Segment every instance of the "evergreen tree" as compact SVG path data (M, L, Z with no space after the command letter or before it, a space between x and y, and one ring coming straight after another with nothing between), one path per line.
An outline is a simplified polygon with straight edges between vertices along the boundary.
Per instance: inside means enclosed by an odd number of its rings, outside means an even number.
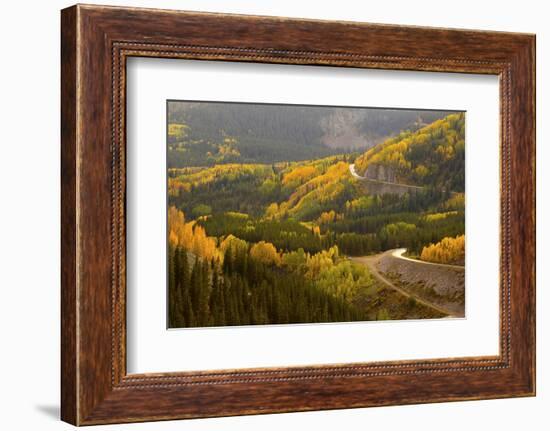
M176 274L178 271L178 261L176 258L176 250L174 246L170 245L168 251L168 267L169 271L168 282L168 325L171 329L178 326L177 308L178 309L177 287L177 283Z

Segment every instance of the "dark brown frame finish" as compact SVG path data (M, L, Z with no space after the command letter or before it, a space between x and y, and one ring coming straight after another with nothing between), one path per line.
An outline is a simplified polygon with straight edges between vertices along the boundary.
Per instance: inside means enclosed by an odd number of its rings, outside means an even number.
M61 419L76 425L390 405L535 395L535 35L231 15L78 5L62 10L62 97L62 300L62 374ZM500 76L501 136L501 220L501 224L500 333L500 355L493 357L471 357L416 361L343 364L320 366L128 375L126 371L125 332L125 96L126 59L131 56L335 66L345 67L492 74Z

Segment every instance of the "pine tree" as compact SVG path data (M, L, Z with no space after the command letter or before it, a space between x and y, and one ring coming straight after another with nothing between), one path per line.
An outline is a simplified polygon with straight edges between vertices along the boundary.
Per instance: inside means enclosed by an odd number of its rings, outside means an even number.
M178 271L178 261L176 257L176 249L170 244L168 252L168 267L169 271L168 284L168 326L171 328L177 327L177 310L178 306L177 301L177 282L176 275Z
M181 305L179 311L182 316L182 326L189 326L189 321L188 315L186 311L186 301L189 301L190 278L188 260L187 253L184 248L180 248L179 259L179 263L180 273L179 271L180 287L179 291L180 293L180 301Z
M198 320L198 316L199 302L201 285L201 279L200 262L198 258L196 258L191 273L189 287L189 293L191 308L194 313L195 320ZM196 325L200 325L200 321L196 321Z
M209 324L210 314L209 306L210 294L210 282L209 263L205 258L200 265L200 272L199 276L200 278L199 284L198 301L198 308L197 306L199 324L202 326L206 326Z

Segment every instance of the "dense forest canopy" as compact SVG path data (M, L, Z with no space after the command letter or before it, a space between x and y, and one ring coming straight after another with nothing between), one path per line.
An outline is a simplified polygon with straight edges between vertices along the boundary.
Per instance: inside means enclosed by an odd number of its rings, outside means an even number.
M320 107L295 105L264 105L260 104L168 101L168 135L169 167L200 166L210 166L222 163L270 163L318 158L351 150L364 150L403 130L417 130L425 125L448 115L450 111L408 110L393 110L373 108Z
M409 255L431 262L459 264L464 263L464 190L465 114L437 111L398 111L371 109L348 113L336 108L209 103L169 103L168 155L170 327L278 323L325 322L403 318L441 317L438 313L415 302L390 295L374 279L367 268L350 260L349 256L365 256L397 248L407 248ZM365 149L327 145L327 136L337 136L340 125L344 136L352 125L355 135L364 137ZM373 136L387 138L371 148Z

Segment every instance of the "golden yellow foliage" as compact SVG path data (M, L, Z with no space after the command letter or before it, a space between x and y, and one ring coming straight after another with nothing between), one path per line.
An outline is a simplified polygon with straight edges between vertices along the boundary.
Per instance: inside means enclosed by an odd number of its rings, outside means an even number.
M318 171L314 166L307 165L305 166L299 166L287 173L283 176L282 183L284 186L288 186L295 187L306 182L320 173Z
M324 173L316 176L298 187L287 200L279 205L279 216L285 214L296 217L308 207L314 204L322 204L332 200L344 191L345 185L341 178L351 177L348 163L342 161L338 161L328 167Z
M321 224L326 224L332 222L336 219L336 212L333 210L331 210L327 212L323 212L318 219L318 223Z
M375 196L368 195L366 196L362 196L358 198L351 201L346 201L345 207L347 212L366 210L373 206L376 200Z
M182 192L180 191L189 192L191 188L189 184L183 183L173 178L168 178L168 192L169 196L178 196Z
M184 124L170 123L168 126L168 135L173 138L180 139L186 138L187 134L188 126Z
M237 219L245 220L249 218L249 215L245 213L234 211L226 211L224 214L229 217Z
M279 208L278 204L274 202L275 203L271 203L267 208L265 214L267 219L270 219L277 218L277 216L279 212Z
M235 148L229 145L224 144L220 144L218 148L218 155L221 156L221 160L222 159L227 156L240 156L240 152Z
M440 213L438 213L428 214L424 217L426 221L431 222L438 221L446 218L453 215L457 215L458 211L454 210L456 211L451 211Z
M208 259L219 258L220 254L216 246L216 238L208 237L203 227L199 226L193 221L185 223L184 213L172 205L168 211L168 215L169 241L171 245L184 247L187 250L202 258Z
M181 183L196 186L211 183L221 179L234 180L244 176L250 176L265 177L272 174L271 166L259 164L241 164L231 163L229 164L221 164L206 168L187 168L176 171L180 175L175 179Z
M203 227L199 226L195 226L193 230L193 238L191 251L198 256L203 257L201 258L211 259L218 256L217 252L216 243L215 239L207 236L205 231Z
M436 244L431 244L423 248L420 258L425 261L437 263L464 265L465 256L465 235L461 235L454 238L450 237L446 237Z
M446 201L444 205L445 209L450 210L464 209L465 207L465 194L463 193L456 193L450 198Z
M427 175L429 172L427 167L421 164L415 168L415 172L418 176L423 177Z
M267 265L274 265L281 266L281 257L273 244L264 241L260 241L252 246L250 250L250 256L259 262L263 263Z
M339 256L339 251L337 246L333 246L328 250L324 250L312 256L307 253L307 258L306 262L307 272L306 274L313 279L317 277L321 272L328 269L332 267L337 260Z

